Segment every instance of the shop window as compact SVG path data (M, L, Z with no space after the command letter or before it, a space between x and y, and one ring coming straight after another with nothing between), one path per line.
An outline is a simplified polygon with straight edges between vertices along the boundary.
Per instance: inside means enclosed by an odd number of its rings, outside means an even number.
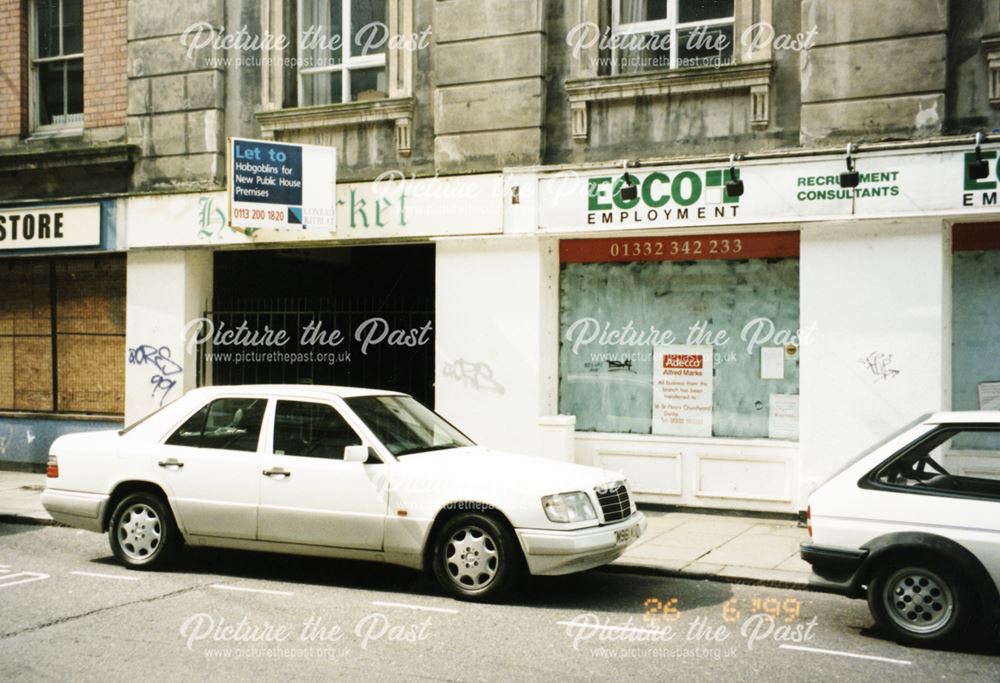
M54 259L18 259L0 265L0 286L6 294L0 305L0 410L95 414L122 414L124 406L125 323L125 259L119 255Z
M387 5L386 0L299 0L297 17L299 54L298 81L298 106L304 106L381 99L388 97L386 61L386 48L388 40Z
M952 402L954 410L1000 410L1000 373L994 341L1000 338L1000 223L955 225L953 234L952 359Z
M33 90L32 94L34 127L39 130L67 128L83 128L83 0L35 0L32 4L30 41Z
M729 64L734 61L735 0L611 0L611 74L623 74L657 70Z
M799 270L797 233L663 238L609 239L564 241L561 246L560 299L560 413L576 415L576 430L615 433L786 439L798 439L799 348L803 340L799 328Z

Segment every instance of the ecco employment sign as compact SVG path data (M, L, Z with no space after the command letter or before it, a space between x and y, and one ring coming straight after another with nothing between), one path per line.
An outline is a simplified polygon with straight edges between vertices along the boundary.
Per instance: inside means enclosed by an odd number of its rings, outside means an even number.
M756 160L737 164L746 192L730 198L724 190L731 173L729 168L682 165L629 169L627 180L621 170L541 176L538 187L540 228L544 231L600 231L814 221L911 216L996 213L1000 208L1000 149L981 150L991 172L979 181L968 176L968 166L977 156L966 148L949 150L879 151L858 154L855 160L859 174L857 188L840 188L840 173L847 168L842 156L796 158L782 161ZM622 192L625 186L635 187L635 194Z
M228 146L228 172L229 222L233 228L256 229L267 228L306 229L331 232L336 231L336 148L282 143L235 138L230 138Z
M99 204L25 208L16 210L0 209L0 250L43 249L96 246L101 244L101 208Z

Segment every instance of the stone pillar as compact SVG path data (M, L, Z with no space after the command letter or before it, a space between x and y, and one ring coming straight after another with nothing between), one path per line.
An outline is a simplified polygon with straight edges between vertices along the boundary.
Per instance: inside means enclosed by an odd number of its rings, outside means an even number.
M211 304L213 285L213 254L209 249L194 250L166 250L132 251L128 252L126 331L127 360L125 383L125 423L129 424L175 399L196 386L197 349L189 348L189 336L184 333L190 322L200 319Z
M801 346L800 395L801 488L799 504L804 507L808 493L860 452L922 414L948 408L950 404L950 329L951 325L950 242L940 219L912 219L905 221L860 221L814 224L801 228L801 323L804 334Z
M497 170L505 166L541 164L544 147L545 56L546 52L545 3L541 0L439 0L434 3L434 58L436 82L434 101L435 167L442 172L465 172Z

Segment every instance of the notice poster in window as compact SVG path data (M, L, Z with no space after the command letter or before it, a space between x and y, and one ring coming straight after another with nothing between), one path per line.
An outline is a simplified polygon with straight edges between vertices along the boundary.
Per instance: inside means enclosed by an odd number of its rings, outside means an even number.
M990 381L988 382L982 382L978 383L978 401L980 410L1000 410L1000 381Z
M768 437L772 439L779 439L797 441L799 437L799 395L771 394L769 398L769 410Z
M700 346L672 345L653 347L653 368L652 433L662 435L708 437L712 436L713 410L713 347L709 345Z

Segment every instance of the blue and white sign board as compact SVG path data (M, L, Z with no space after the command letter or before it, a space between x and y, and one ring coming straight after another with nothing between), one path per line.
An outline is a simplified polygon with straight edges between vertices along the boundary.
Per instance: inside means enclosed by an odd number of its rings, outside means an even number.
M247 229L275 228L336 232L336 148L235 138L230 138L228 148L228 175L229 223L231 227Z

